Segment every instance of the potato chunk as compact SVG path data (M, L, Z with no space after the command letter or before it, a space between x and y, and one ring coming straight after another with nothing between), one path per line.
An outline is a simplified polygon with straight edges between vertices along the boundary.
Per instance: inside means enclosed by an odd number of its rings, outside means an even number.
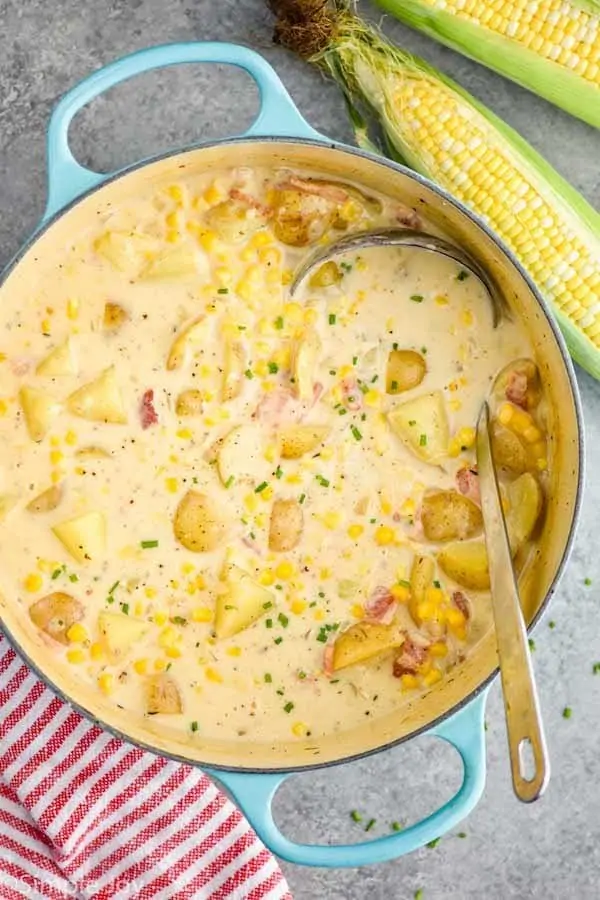
M424 379L427 369L424 357L419 353L413 350L391 350L388 356L386 375L386 393L395 394L410 390L418 386Z
M505 469L516 474L521 474L527 470L529 466L527 450L520 439L515 433L504 427L497 422L492 423L491 442L494 460L496 467Z
M421 520L425 537L429 540L435 542L444 542L454 540L463 540L476 535L482 530L483 524L481 509L469 499L456 491L451 490L431 492L425 495L422 502L421 515Z
M29 609L29 617L36 626L59 643L68 644L67 632L71 626L82 619L84 614L84 609L81 603L71 595L61 592L55 592L38 599Z
M235 565L231 564L226 567L224 574L225 589L217 595L214 630L217 639L224 639L232 636L247 628L266 612L270 604L274 606L272 593L252 579L249 573Z
M294 392L299 399L308 401L313 399L314 391L315 372L321 352L322 345L318 333L313 329L306 329L303 334L295 343L292 350L291 369L294 382Z
M104 514L98 512L89 512L53 526L52 531L70 553L75 560L81 563L91 560L96 560L104 555L106 544L106 526Z
M52 426L56 417L62 411L62 404L52 396L41 390L31 387L22 387L19 393L19 398L29 435L34 442L41 442Z
M119 304L114 302L106 302L104 307L103 322L103 327L104 331L114 333L118 332L130 319L129 314L125 308Z
M203 408L203 396L201 391L193 389L189 389L180 393L177 398L175 411L178 416L198 416L202 414Z
M217 456L217 466L220 478L224 485L230 486L233 482L250 481L257 485L261 484L268 477L272 467L265 457L265 443L262 429L258 424L249 423L234 428L222 439Z
M180 714L183 710L182 699L176 683L172 677L166 673L160 673L146 677L144 685L145 701L145 710L148 715L163 714Z
M215 501L207 495L190 489L184 496L178 506L175 514L173 526L176 539L187 549L193 552L208 552L217 548L225 539L227 531L227 526Z
M197 249L190 244L182 244L170 247L149 261L140 274L140 278L145 281L190 279L201 274L205 271L207 264Z
M42 376L53 377L77 374L77 366L75 361L72 340L68 337L65 341L55 347L38 365L36 369L36 374Z
M269 536L269 549L279 552L286 552L295 548L299 543L303 530L304 525L302 508L298 501L291 499L278 499L274 501L271 514Z
M388 420L393 431L405 444L412 453L420 459L431 464L436 464L447 455L448 448L449 428L443 395L439 390L416 398L395 406L388 414Z
M541 514L543 506L543 494L539 483L531 473L524 473L508 486L509 511L506 520L507 531L513 556L517 554L522 547L531 539Z
M108 656L112 663L118 663L131 651L135 649L136 644L146 635L150 627L148 623L128 616L124 614L105 611L101 611L98 616L98 629Z
M284 244L300 247L305 246L318 240L324 235L331 225L335 214L335 206L328 200L315 194L311 194L300 190L283 188L275 191L275 210L273 226L274 235Z
M63 495L63 486L60 484L55 484L43 491L28 503L26 509L33 513L44 513L52 511L58 507Z
M489 589L490 583L487 554L483 541L470 541L449 544L437 554L437 560L442 570L459 585L472 590L481 591Z
M166 368L170 371L179 369L189 361L194 345L198 343L204 332L205 315L202 315L189 322L176 336L171 345L167 359Z
M222 399L226 402L236 398L241 393L244 380L244 373L246 366L246 357L244 348L241 342L228 340L225 344L224 351L223 381L222 388Z
M207 226L217 234L218 238L228 243L239 243L249 237L266 223L266 216L258 209L254 208L240 200L229 199L216 204L207 211L204 218Z
M431 557L423 555L416 555L411 568L410 579L410 594L409 609L411 616L417 625L421 625L421 619L418 612L419 605L425 600L426 590L431 587L434 579L435 571L435 565L434 561Z
M346 667L364 662L400 647L404 643L405 637L404 633L396 624L388 625L362 622L351 626L337 637L334 644L333 659L333 670L337 671Z
M279 432L279 436L281 444L281 454L284 459L297 459L310 452L317 449L323 442L327 436L330 430L327 426L309 425L295 425L283 429Z
M149 236L130 232L109 231L100 236L94 244L95 251L106 259L119 271L129 276L135 276L146 262L148 258L158 246L157 240Z
M109 424L127 424L127 416L121 392L116 377L115 367L111 366L106 369L93 381L83 386L70 395L67 400L67 407L72 414L87 420L102 422Z

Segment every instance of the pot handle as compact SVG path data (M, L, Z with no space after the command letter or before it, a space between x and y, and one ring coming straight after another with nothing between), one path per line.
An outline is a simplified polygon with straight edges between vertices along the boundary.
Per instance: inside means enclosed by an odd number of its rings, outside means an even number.
M82 193L101 183L112 175L96 173L79 164L71 153L68 141L69 126L76 113L99 94L132 77L152 69L186 63L220 63L234 65L245 70L254 80L259 88L260 106L257 118L243 136L284 136L326 140L308 124L299 112L275 71L261 55L244 46L222 42L192 42L161 45L139 51L108 64L80 82L62 97L52 114L47 137L48 197L44 221Z
M290 862L301 865L332 867L354 867L391 860L415 850L441 836L454 827L470 813L480 799L485 783L486 762L485 758L484 713L487 691L484 692L448 720L427 733L447 741L459 752L463 765L463 782L457 793L440 808L422 820L401 831L370 841L347 845L323 845L301 844L291 841L279 831L272 814L272 800L278 788L289 774L255 774L207 769L208 774L222 783L231 793L265 845L278 856Z

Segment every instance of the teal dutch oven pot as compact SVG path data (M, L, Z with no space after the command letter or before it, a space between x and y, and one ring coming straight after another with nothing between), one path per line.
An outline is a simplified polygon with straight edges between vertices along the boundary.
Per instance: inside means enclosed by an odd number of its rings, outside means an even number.
M577 519L583 473L582 428L580 406L573 370L561 337L547 309L516 260L480 220L436 186L406 168L330 140L313 129L299 113L276 73L260 55L240 45L206 42L157 46L125 57L92 74L63 97L52 115L48 135L48 203L39 228L5 271L0 291L10 289L10 279L25 276L32 259L56 250L90 221L97 206L143 190L155 179L238 165L289 166L357 182L419 209L480 260L499 282L516 315L523 319L532 338L553 411L553 483L537 555L520 580L527 622L532 627L547 603L568 556ZM403 703L396 712L344 733L277 744L201 740L188 747L182 736L110 706L63 671L47 670L40 646L8 599L0 597L0 617L5 634L38 675L68 702L101 727L144 748L176 760L201 766L231 793L265 844L280 857L298 864L335 867L358 866L389 860L413 851L453 828L470 813L480 798L485 782L484 710L488 685L498 671L493 633L484 636L473 652L425 695ZM178 64L211 62L235 65L252 75L260 91L260 112L251 127L241 136L203 144L148 160L109 175L95 173L77 163L69 148L68 131L73 116L93 98L126 79L155 68ZM292 842L277 829L271 810L272 798L282 782L294 773L346 762L379 752L424 733L449 743L458 751L463 767L462 783L455 796L430 815L398 833L353 845L309 845Z

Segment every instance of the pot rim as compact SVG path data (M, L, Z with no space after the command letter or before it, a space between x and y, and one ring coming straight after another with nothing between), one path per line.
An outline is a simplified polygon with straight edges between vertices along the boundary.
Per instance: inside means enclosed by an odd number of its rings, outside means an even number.
M564 339L547 303L515 255L482 219L443 188L408 167L385 157L379 158L368 152L341 142L301 137L270 135L241 136L198 142L135 162L114 173L108 174L99 183L84 191L41 222L0 273L0 289L15 268L43 234L60 218L81 202L108 185L146 166L190 152L220 146L253 143L301 144L350 155L376 163L405 176L432 191L466 217L492 241L497 249L516 269L537 301L553 334L564 364L574 404L578 435L578 474L571 526L555 575L543 601L527 627L528 633L535 627L546 610L564 572L572 551L580 516L585 475L585 440L583 410L574 367ZM247 774L293 774L354 762L388 750L431 731L450 719L485 691L499 674L498 666L474 689L450 709L414 731L376 747L333 760L314 762L296 766L254 767L231 766L220 763L204 763L176 753L159 750L152 743L133 738L116 727L104 722L56 686L22 647L6 626L0 612L0 626L9 644L40 680L62 700L103 731L132 745L174 761L206 769Z

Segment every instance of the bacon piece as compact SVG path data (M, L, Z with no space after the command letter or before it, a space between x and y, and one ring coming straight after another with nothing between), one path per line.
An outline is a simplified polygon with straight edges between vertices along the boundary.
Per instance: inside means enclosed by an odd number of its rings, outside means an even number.
M506 399L524 409L528 408L528 379L526 373L522 372L510 371L505 391Z
M32 359L25 357L17 357L9 361L11 362L9 363L12 374L18 377L25 375L30 369L32 365Z
M324 650L323 661L323 670L324 674L328 677L332 676L334 672L333 664L334 648L333 643L326 645Z
M480 489L478 473L475 468L463 467L456 472L456 481L458 489L461 493L477 505L481 505Z
M154 406L154 389L147 389L143 395L140 406L140 416L142 429L146 429L153 425L158 423L158 415Z
M341 383L341 387L344 403L348 410L355 411L362 409L362 394L358 385L357 380L353 377L350 376L343 379Z
M452 594L452 600L454 604L464 616L467 621L470 617L470 607L469 602L464 594L460 591L454 591Z
M264 394L252 416L265 424L278 425L286 421L292 421L298 419L298 406L291 392L285 388L280 388Z
M349 195L344 189L338 186L324 183L307 180L301 178L297 176L293 175L283 184L279 186L283 190L291 188L322 197L322 198L337 204L341 204L346 202Z
M398 602L393 596L387 587L379 585L374 589L364 606L365 612L365 621L378 624L389 625L393 620L397 608Z
M273 211L271 207L261 202L244 191L238 188L232 188L229 192L229 197L233 200L237 201L255 210L265 217L269 217L272 215Z
M417 212L411 208L400 205L396 211L396 218L399 223L410 229L420 229L422 224L421 219Z
M400 651L393 661L393 673L394 677L400 677L405 674L416 674L419 667L426 661L428 645L421 646L407 637Z

